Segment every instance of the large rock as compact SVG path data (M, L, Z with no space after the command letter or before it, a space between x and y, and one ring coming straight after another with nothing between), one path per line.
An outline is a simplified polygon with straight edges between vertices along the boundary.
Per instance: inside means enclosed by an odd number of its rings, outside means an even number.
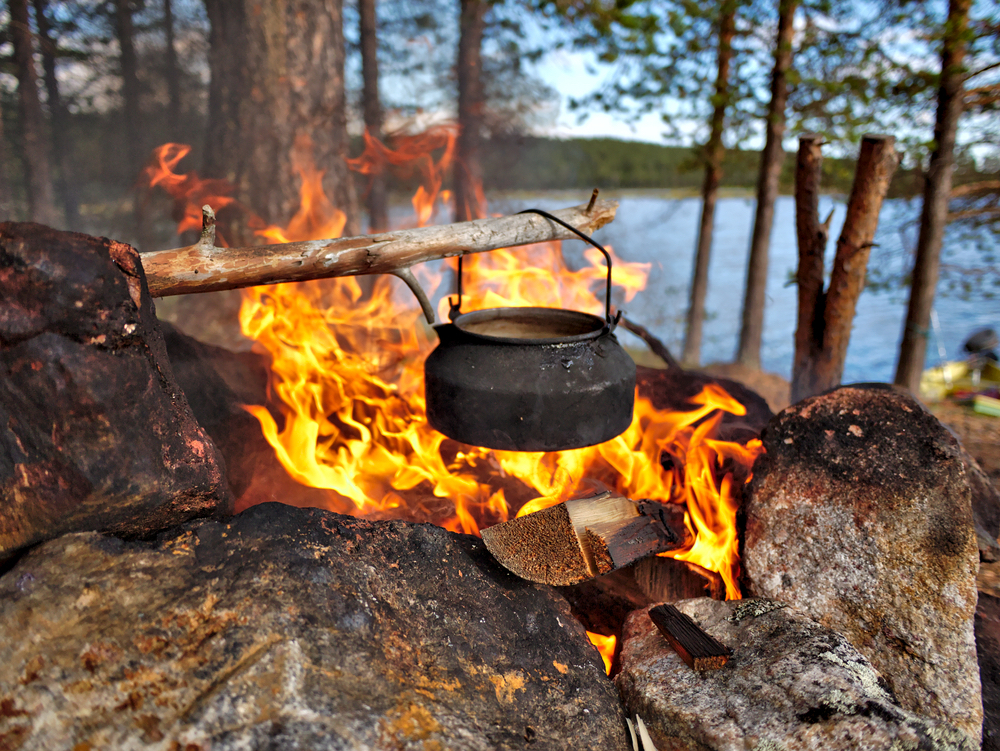
M496 565L479 539L407 522L369 522L322 511L265 503L227 521L196 521L163 535L156 543L126 542L89 533L67 535L28 552L0 581L0 738L24 749L306 749L626 749L626 733L620 704L598 654L555 591L520 580Z
M748 749L775 751L827 751L888 749L950 749L968 751L978 747L965 732L902 709L870 663L842 636L823 627L801 613L769 600L721 601L701 598L677 602L675 606L734 651L727 664L719 670L699 672L692 670L669 645L650 620L647 609L633 612L625 626L621 673L615 678L629 715L643 718L659 751L741 751Z
M232 501L214 445L195 420L174 380L137 253L128 245L30 224L4 223L0 225L0 563L32 544L73 530L104 530L127 536L144 536L193 517L232 511Z
M792 604L827 627L843 634L883 675L904 708L957 725L978 741L983 721L974 635L978 557L968 486L958 444L948 431L913 398L881 384L843 387L798 403L775 416L762 435L766 453L757 460L747 506L743 557L750 593Z

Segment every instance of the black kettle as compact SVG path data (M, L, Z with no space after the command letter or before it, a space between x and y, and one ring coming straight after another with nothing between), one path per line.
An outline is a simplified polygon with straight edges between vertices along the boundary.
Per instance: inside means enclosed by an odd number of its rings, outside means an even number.
M425 395L428 424L448 436L466 444L511 451L548 451L578 448L598 444L619 435L632 423L636 370L634 362L613 335L618 321L610 312L612 261L607 251L592 239L547 212L532 209L527 212L540 214L576 233L604 254L608 269L604 320L595 315L564 309L526 307L487 309L461 314L461 256L458 269L458 303L452 305L451 323L434 326L440 342L425 362Z

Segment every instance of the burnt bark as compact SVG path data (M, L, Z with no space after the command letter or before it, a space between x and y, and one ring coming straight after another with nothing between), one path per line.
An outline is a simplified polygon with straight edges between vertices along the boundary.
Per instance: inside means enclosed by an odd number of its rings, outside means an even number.
M736 2L728 0L721 7L719 19L718 64L715 91L715 104L711 121L711 135L704 149L705 173L702 189L703 202L687 319L682 361L686 367L695 367L699 364L710 258L714 224L714 218L719 186L723 172L722 166L725 150L722 139L725 123L725 116L730 97L729 76L733 53L733 41L735 34Z
M817 359L822 346L823 328L823 313L825 305L824 278L824 254L829 234L829 226L820 222L818 210L822 161L822 137L812 134L800 136L796 168L795 191L798 256L797 286L798 294L798 311L790 399L794 403L816 392L811 380L810 364Z
M483 125L484 91L482 77L482 57L481 50L488 4L484 0L461 0L460 21L460 36L457 61L459 134L454 172L455 204L455 222L482 218L485 208L482 196L482 170L480 152L481 133Z
M767 281L769 248L775 205L779 190L779 180L785 156L782 143L786 128L787 78L793 55L792 44L794 15L797 7L797 0L779 0L779 17L771 85L771 97L766 124L766 142L762 153L757 189L757 203L747 273L747 278L737 362L759 370Z
M15 65L18 82L18 98L23 136L22 150L27 192L29 215L32 220L43 224L54 225L58 222L54 198L48 150L45 141L46 128L44 114L38 94L38 78L33 58L34 48L27 0L12 0L9 4L10 16L10 35L13 41Z
M382 116L379 89L379 73L377 55L378 44L376 10L376 0L358 0L359 26L363 86L362 95L364 120L366 129L371 136L382 141ZM369 218L369 232L380 232L388 229L387 193L385 175L377 170L370 177L366 202Z
M182 108L180 70L175 43L173 8L173 0L163 0L166 63L165 74L168 92L168 130L173 140L178 141L181 137L181 112Z
M69 113L60 91L56 74L57 58L57 43L52 34L52 28L48 18L47 0L33 0L39 33L39 40L42 53L44 78L50 114L51 151L56 168L55 188L63 208L66 226L72 228L79 224L79 197L73 170L72 149L69 133Z
M918 393L920 377L924 366L930 317L939 274L940 257L945 226L948 220L948 208L954 168L954 151L958 122L963 110L963 88L968 26L971 0L951 0L942 51L942 63L934 137L935 148L932 154L925 184L920 227L906 318L894 382L909 389L914 394Z
M324 171L322 185L327 198L346 215L345 235L359 234L357 199L345 160L348 154L342 15L342 0L265 2L209 0L206 5L211 26L209 56L213 82L210 97L210 121L205 171L208 177L230 179L237 187L236 198L270 223L285 225L299 208L301 176L293 167L293 151L308 162L310 152L317 169ZM223 215L224 234L230 243L248 243L252 238L230 226L227 234Z
M144 161L140 107L140 84L138 76L138 66L134 40L133 8L131 0L115 0L115 27L120 49L120 73L122 77L122 91L124 110L125 142L128 174L131 178L137 175Z

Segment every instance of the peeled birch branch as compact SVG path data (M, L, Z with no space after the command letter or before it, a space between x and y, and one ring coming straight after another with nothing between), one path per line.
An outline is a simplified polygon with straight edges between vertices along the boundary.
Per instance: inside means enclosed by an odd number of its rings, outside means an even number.
M258 285L356 275L388 273L398 274L416 264L448 257L555 240L576 239L575 235L552 221L535 214L522 214L443 225L395 231L366 236L236 248L219 248L214 245L214 216L208 214L200 242L188 247L144 253L141 258L152 297L235 289ZM588 235L612 221L619 205L614 201L591 200L589 204L550 212Z

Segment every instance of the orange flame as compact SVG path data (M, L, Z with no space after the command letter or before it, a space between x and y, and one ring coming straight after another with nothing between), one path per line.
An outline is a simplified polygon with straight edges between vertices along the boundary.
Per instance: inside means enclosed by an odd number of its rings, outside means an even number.
M592 632L586 631L587 635L590 640L598 650L604 663L606 674L610 675L613 658L617 642L617 638L613 635L607 636Z
M154 149L149 163L143 169L141 175L147 180L149 187L161 186L174 200L178 223L177 234L190 230L200 230L202 225L202 206L207 204L217 211L236 202L231 195L236 188L225 179L201 179L196 172L181 174L174 172L175 167L192 150L190 145L175 143L166 143Z
M453 160L458 131L454 123L434 127L424 132L412 135L396 135L393 139L397 149L391 149L370 134L366 128L364 135L365 149L359 157L346 161L351 169L366 175L381 174L390 166L401 168L399 172L405 176L416 170L421 174L422 182L412 199L418 226L425 226L431 222L438 197L446 203L450 200L451 192L441 190L444 177ZM436 161L432 153L440 150L441 154Z
M277 416L263 406L248 406L285 469L299 483L328 491L326 505L336 512L432 522L454 531L477 534L481 526L507 520L513 506L521 515L594 490L611 489L630 498L684 504L692 546L666 554L719 573L725 582L727 598L740 598L734 478L727 464L737 463L748 469L763 448L758 440L745 446L716 439L723 412L742 416L746 409L718 386L706 386L687 412L660 411L638 394L632 423L623 434L598 446L550 453L504 452L458 444L427 426L423 388L423 361L435 344L405 288L391 277L379 277L365 294L354 277L247 289L240 315L243 330L272 356L271 388L279 401ZM558 242L467 256L464 309L526 305L603 311L604 262L597 250L586 252L590 265L575 271L566 265ZM293 162L303 184L303 206L286 228L268 228L266 237L279 241L334 237L343 227L343 215L331 206L319 185L323 174L311 164L311 144L297 143ZM395 152L366 137L366 153L352 165L360 172L416 161L432 180L423 197L439 195L441 170L451 158L455 131L439 130L403 142ZM644 287L650 264L627 263L614 258L614 282L627 301ZM415 204L418 224L428 219L425 200ZM436 289L441 277L423 270L426 286ZM445 154L436 162L428 152L442 147ZM442 321L447 311L447 300L440 301Z

